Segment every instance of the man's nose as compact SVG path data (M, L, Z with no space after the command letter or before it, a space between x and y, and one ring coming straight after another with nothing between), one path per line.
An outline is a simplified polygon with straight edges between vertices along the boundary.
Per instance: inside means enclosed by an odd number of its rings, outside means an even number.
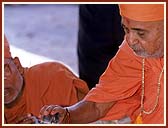
M126 34L126 39L129 45L132 46L138 43L139 43L139 41L136 36L133 32L129 32L131 33Z

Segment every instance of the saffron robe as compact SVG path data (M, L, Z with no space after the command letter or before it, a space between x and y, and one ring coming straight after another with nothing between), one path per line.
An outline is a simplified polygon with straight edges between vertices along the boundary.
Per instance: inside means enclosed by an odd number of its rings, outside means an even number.
M126 116L130 117L133 123L140 112L141 91L142 73L142 58L135 55L135 54L132 50L128 45L125 39L120 47L120 48L115 57L111 59L107 68L100 78L98 83L95 88L92 89L86 96L83 100L101 103L108 102L117 101L115 105L111 108L104 118L99 120L117 120L122 118ZM154 106L157 94L158 80L160 74L163 67L164 59L160 58L156 59L152 58L150 59L145 59L145 88L144 109L147 111L151 110ZM151 115L142 114L143 123L148 124L156 124L164 123L164 74L162 74L159 101L155 111Z
M72 105L82 99L86 94L89 90L87 84L82 80L78 78L67 68L63 65L59 63L55 62L48 62L40 64L34 66L30 68L26 68L24 74L25 84L21 100L14 105L14 107L9 108L5 107L5 118L7 119L7 123L12 123L18 117L22 116L22 115L27 113L31 113L36 116L38 116L41 108L45 105L49 105L54 104L63 106L67 106Z

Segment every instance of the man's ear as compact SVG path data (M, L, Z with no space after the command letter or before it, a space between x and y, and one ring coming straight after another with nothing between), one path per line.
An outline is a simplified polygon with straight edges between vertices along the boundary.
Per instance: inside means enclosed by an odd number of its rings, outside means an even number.
M18 57L15 57L13 60L13 61L15 64L20 73L23 74L24 70L24 68L22 66Z

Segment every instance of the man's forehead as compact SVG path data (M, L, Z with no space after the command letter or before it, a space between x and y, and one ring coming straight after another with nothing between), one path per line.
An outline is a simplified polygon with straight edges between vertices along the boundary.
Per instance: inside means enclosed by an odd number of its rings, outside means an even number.
M157 26L159 21L155 21L151 22L150 20L150 22L138 21L132 20L128 18L124 17L122 17L122 24L127 27L139 29L145 30L149 30Z
M122 17L122 24L123 22L129 24L131 23L136 24L146 24L151 22L138 21L133 20L126 17Z
M122 22L131 23L129 22L137 24L150 25L161 23L164 23L164 20L152 21L138 21L130 19L126 17L122 17L122 21L121 19Z

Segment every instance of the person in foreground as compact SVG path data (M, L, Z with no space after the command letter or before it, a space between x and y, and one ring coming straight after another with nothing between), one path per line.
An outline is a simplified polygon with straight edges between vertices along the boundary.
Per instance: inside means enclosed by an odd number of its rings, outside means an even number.
M112 58L106 70L99 79L99 83L87 94L83 100L69 107L65 107L54 105L43 106L38 117L42 120L44 116L51 116L57 113L59 114L59 118L58 123L91 123L98 120L105 121L120 119L127 117L131 118L129 123L159 124L164 124L164 8L162 4L119 4L120 9L120 13L122 17L122 24L125 31L125 38L119 50L114 58Z
M82 80L76 77L67 67L60 63L56 62L47 62L35 65L29 68L22 67L18 57L12 58L10 51L9 43L5 37L4 48L4 107L4 111L5 123L14 124L19 124L38 123L37 117L42 106L46 104L57 104L63 106L67 106L72 105L81 100L86 95L89 90L87 84Z

